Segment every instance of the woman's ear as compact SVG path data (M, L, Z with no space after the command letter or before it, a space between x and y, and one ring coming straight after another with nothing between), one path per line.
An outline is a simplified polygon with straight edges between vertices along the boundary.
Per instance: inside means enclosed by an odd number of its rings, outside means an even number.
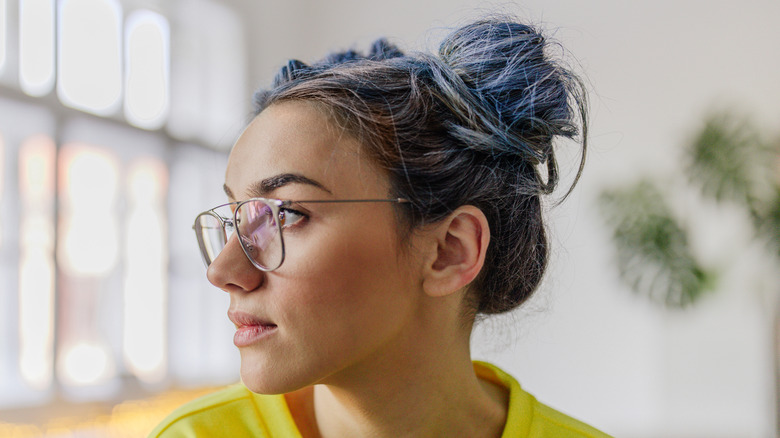
M486 216L481 210L474 206L467 205L458 208L431 230L436 252L428 258L425 267L423 285L424 291L430 296L444 296L460 290L474 280L481 270L484 263L486 251L490 240L490 231Z

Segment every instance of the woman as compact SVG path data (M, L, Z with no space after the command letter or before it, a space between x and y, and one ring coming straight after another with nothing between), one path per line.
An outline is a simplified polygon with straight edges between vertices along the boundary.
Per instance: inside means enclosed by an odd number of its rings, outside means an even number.
M380 39L366 57L352 51L332 55L311 66L292 60L279 73L270 88L256 93L257 113L231 151L224 188L230 203L200 214L194 226L212 283L230 294L229 318L237 326L234 342L240 351L242 383L183 406L158 427L151 436L450 437L550 436L597 437L605 435L536 401L511 377L492 365L470 361L469 340L476 315L507 312L527 300L542 279L548 251L541 215L541 196L553 192L558 178L552 141L557 137L581 138L584 159L586 119L582 82L545 53L545 39L531 27L501 18L480 21L458 29L444 40L437 55L407 55Z

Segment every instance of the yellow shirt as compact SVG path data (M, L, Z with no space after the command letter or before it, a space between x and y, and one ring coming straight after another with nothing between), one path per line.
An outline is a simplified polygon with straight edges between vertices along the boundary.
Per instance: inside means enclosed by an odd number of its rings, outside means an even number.
M249 437L300 438L300 434L291 415L283 395L262 395L253 393L241 384L237 384L190 402L177 409L152 431L150 438L228 437L233 438ZM606 434L561 413L539 402L531 395L523 390L515 379L493 365L481 362L474 362L475 370L479 377L506 387L509 392L508 415L502 438L518 437L535 438L609 438Z

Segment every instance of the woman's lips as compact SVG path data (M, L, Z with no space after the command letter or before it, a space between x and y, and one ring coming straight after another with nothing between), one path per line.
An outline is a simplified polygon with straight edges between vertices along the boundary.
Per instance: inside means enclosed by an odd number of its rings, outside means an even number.
M235 325L237 330L234 336L234 344L239 348L248 346L257 342L261 339L266 337L276 331L277 326L269 321L266 321L246 312L236 311L231 310L227 313L229 318Z

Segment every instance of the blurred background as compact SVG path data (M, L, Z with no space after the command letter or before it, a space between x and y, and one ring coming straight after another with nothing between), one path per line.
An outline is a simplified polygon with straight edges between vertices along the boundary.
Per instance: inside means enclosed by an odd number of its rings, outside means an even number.
M618 437L777 437L780 268L772 241L778 234L772 187L780 186L780 80L780 3L768 0L540 1L489 3L472 0L393 1L109 0L0 0L0 436L143 436L178 404L238 379L238 360L227 315L227 295L208 285L190 226L196 214L225 200L221 188L228 150L251 114L251 91L267 82L288 57L312 62L333 49L362 48L383 35L407 49L433 49L449 27L491 11L509 12L542 27L567 50L563 57L588 79L592 113L589 159L583 178L569 200L549 212L553 256L545 283L533 301L515 313L481 322L473 338L474 356L500 364L542 401ZM733 155L715 154L720 180L741 182L746 203L696 183L696 149L718 143ZM748 150L770 151L734 169ZM564 175L573 176L573 166L563 147ZM652 224L631 222L633 216L661 218Z

